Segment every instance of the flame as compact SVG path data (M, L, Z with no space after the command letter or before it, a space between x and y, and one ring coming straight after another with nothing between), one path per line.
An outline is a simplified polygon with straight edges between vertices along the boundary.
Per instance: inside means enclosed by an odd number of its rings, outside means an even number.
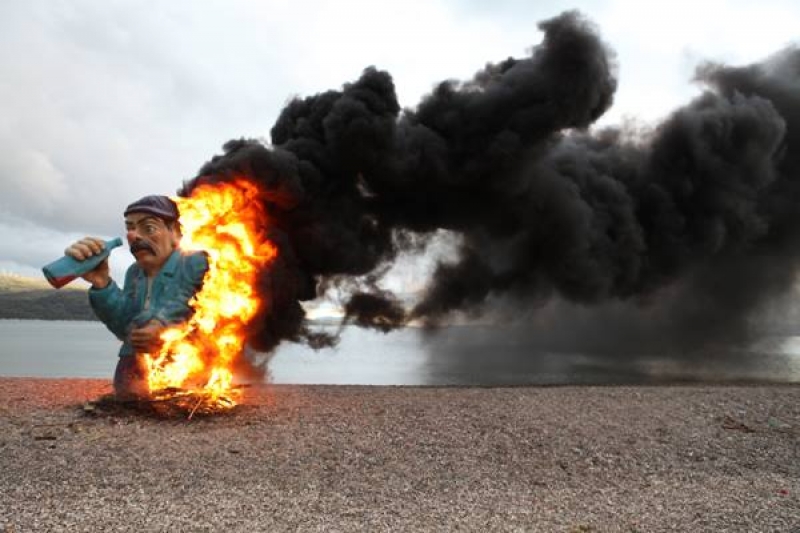
M192 412L203 402L211 410L236 405L237 392L232 386L234 360L244 351L247 325L264 303L260 301L254 289L259 271L277 257L277 248L262 235L268 220L261 201L259 187L241 177L232 182L202 185L194 189L189 198L173 198L179 206L183 235L180 246L183 251L205 251L208 255L209 269L205 276L202 288L189 302L195 313L186 323L166 329L161 336L163 343L159 353L147 356L149 368L148 382L152 397L162 399L186 394L199 399Z

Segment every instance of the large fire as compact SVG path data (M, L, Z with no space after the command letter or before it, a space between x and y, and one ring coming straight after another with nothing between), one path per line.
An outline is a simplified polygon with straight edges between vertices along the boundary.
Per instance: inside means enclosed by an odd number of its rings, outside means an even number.
M262 304L254 289L258 272L277 256L277 248L262 235L268 221L257 186L243 178L230 182L202 185L194 189L189 198L173 198L178 203L183 233L181 248L185 251L206 251L210 265L201 289L190 302L195 314L184 324L167 329L161 336L163 345L159 353L148 355L149 374L148 379L151 395L155 400L186 398L194 405L190 415L202 407L205 413L236 405L240 391L232 386L233 377L232 364L245 348L247 326Z

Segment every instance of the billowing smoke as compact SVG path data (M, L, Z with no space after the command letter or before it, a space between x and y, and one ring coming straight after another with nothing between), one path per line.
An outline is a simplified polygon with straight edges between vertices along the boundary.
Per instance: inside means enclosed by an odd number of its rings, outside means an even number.
M179 192L185 196L200 183L244 175L266 189L264 201L273 218L268 237L280 246L280 260L261 276L261 292L270 305L253 325L252 344L268 351L284 340L323 345L332 339L306 329L301 301L315 299L322 287L334 285L351 291L344 308L348 322L385 330L416 320L435 326L456 312L489 313L511 308L516 316L534 322L563 308L604 310L593 317L609 324L576 320L575 328L561 327L558 334L580 337L580 327L599 345L615 346L602 331L609 325L636 322L641 326L630 340L688 346L746 332L745 322L751 311L792 285L800 253L800 49L787 49L761 64L738 68L707 64L696 73L706 92L652 128L587 130L611 105L616 87L614 55L591 24L574 11L540 23L545 39L526 57L489 64L467 82L442 81L416 108L400 110L390 74L371 67L344 88L290 101L273 127L271 147L254 140L232 140ZM429 237L445 229L458 238L457 256L438 265L424 294L410 307L376 283L400 252L421 248Z

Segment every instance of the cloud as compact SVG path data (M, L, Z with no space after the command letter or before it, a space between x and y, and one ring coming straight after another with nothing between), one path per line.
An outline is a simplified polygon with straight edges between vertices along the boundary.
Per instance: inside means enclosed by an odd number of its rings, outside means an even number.
M123 206L145 194L171 194L231 137L266 137L288 98L338 87L372 64L392 72L401 106L414 106L440 79L468 79L487 62L518 55L542 39L536 22L573 6L563 1L530 4L513 0L492 4L492 10L474 2L277 1L266 3L243 0L198 3L186 0L101 2L81 0L64 3L33 0L0 4L0 101L4 105L0 124L0 240L38 228L50 231L54 249L62 249L75 234L119 235ZM774 0L752 5L740 1L640 6L634 1L589 2L584 9L619 55L621 74L617 100L605 119L615 123L624 112L652 120L686 100L694 58L716 57L749 61L778 48L796 34L791 22L800 19L800 5ZM6 247L0 260L25 265L28 260Z
M710 59L731 64L745 64L759 61L798 38L795 21L800 19L800 3L782 0L755 3L736 0L711 0L705 1L679 0L667 2L638 2L634 0L611 0L595 19L604 36L616 49L620 59L620 84L617 99L619 105L608 114L604 123L617 123L623 114L650 121L659 119L700 92L700 88L690 83L697 65Z
M276 113L285 97L286 85L277 68L255 68L267 41L259 31L270 34L270 24L245 23L246 9L198 9L177 3L168 8L129 2L106 4L79 2L55 5L37 2L7 6L0 27L0 59L7 82L0 84L0 99L6 107L0 129L3 150L0 162L2 209L52 228L107 232L119 227L122 208L135 198L152 193L171 194L230 136L263 134L270 125L269 109Z
M0 233L3 237L0 241L0 272L11 272L33 277L41 277L41 267L60 257L68 243L83 238L84 234L50 229L4 214L0 219ZM133 261L133 257L122 247L111 256L110 265L113 277L118 280L122 280L126 269ZM100 235L107 238L111 235Z
M231 137L265 137L285 102L291 95L315 92L344 82L370 63L382 64L398 73L398 85L410 106L440 77L469 74L495 53L477 53L487 39L502 49L501 30L477 21L456 20L446 3L428 4L422 18L417 7L400 2L380 6L367 2L324 3L314 2L263 4L245 1L219 3L171 2L125 2L101 3L80 0L68 3L31 2L0 5L0 66L4 73L0 94L5 109L0 124L0 212L51 231L62 249L70 233L110 235L121 231L121 212L130 201L149 193L171 194ZM27 226L18 226L14 232L30 231ZM12 255L0 259L23 261Z
M52 214L55 206L61 202L67 193L67 186L65 176L56 166L47 153L27 147L21 146L9 153L3 165L7 174L11 179L0 181L0 197L2 201L3 208L9 212L21 215L34 211L39 214L48 215ZM5 146L13 146L13 141L4 143Z

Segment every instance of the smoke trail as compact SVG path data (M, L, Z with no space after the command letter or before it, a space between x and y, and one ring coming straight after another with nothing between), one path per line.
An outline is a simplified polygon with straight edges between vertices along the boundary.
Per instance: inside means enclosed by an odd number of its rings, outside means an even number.
M251 140L230 141L179 193L185 195L200 183L243 175L264 186L266 206L275 219L268 232L281 251L277 264L261 275L261 292L270 304L253 325L252 342L257 349L269 350L283 340L306 341L318 347L334 340L306 330L301 302L315 298L319 287L335 284L351 289L352 298L344 305L349 322L385 330L413 319L435 324L457 311L491 312L496 301L529 314L554 298L603 309L628 301L665 325L670 343L689 346L742 331L748 312L792 284L798 261L800 149L800 50L788 49L761 64L740 68L704 64L696 75L707 91L647 132L612 128L592 133L585 130L611 106L616 85L614 56L590 23L573 11L540 23L545 39L526 57L488 65L467 82L442 81L415 109L400 111L390 74L371 67L344 88L290 101L273 127L271 148ZM423 297L410 310L395 296L377 288L376 279L400 252L419 245L441 228L460 236L458 258L438 266Z

